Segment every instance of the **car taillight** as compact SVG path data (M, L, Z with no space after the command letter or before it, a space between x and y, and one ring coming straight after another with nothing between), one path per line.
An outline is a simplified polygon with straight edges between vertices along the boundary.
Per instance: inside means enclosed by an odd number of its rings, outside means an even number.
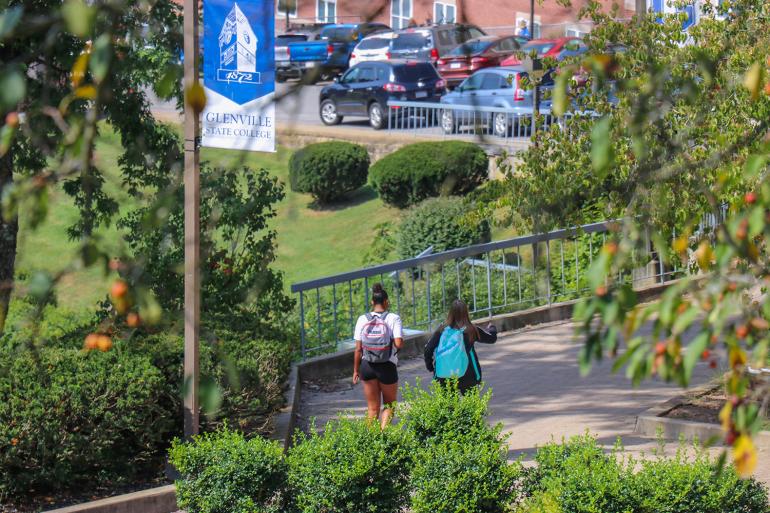
M392 56L391 52L386 52L386 59L390 60L392 57Z
M436 89L442 89L446 87L446 84L445 80L441 79L437 81L435 85Z
M390 83L386 83L383 87L384 90L390 92L405 92L406 90L405 86L401 85L402 84Z
M289 58L290 56L290 48L288 47L286 47L286 54Z
M438 60L439 56L438 50L436 48L432 48L430 52L430 56L431 60L435 61Z
M514 91L514 101L524 101L524 91L521 89L517 87Z
M357 58L356 57L355 53L351 53L351 54L350 58L353 59Z
M333 45L329 44L328 46L327 44L327 58L331 56L334 52L334 48Z
M485 57L473 57L471 60L471 65L472 67L481 65L485 64L489 62L489 59Z
M442 59L440 59L437 61L437 65L445 65L446 63L446 61Z

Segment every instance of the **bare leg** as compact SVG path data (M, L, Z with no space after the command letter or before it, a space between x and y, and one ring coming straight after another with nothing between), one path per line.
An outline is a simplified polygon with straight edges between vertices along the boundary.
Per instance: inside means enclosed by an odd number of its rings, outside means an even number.
M379 418L379 414L381 403L381 393L380 388L381 386L378 379L373 379L371 380L363 381L364 389L364 393L367 403L367 418L371 421Z
M380 384L380 388L382 392L382 400L384 407L381 417L381 425L382 429L388 426L393 416L393 411L392 409L396 402L398 389L398 383L394 383L388 385Z

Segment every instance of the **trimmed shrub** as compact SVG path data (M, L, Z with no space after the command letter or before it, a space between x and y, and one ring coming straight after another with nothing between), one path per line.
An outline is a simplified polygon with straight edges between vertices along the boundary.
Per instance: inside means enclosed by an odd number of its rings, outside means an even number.
M362 186L366 183L369 166L369 155L363 146L347 142L333 141L312 144L295 152L290 158L289 165L291 191L311 194L318 203L325 204L341 198Z
M428 199L409 211L402 221L399 231L398 251L401 258L411 258L433 245L434 252L438 252L479 243L488 242L491 236L488 222L484 220L476 223L464 223L463 218L467 212L467 205L463 199L455 197Z
M162 468L162 452L173 428L173 420L179 412L166 410L157 398L158 391L164 387L164 378L147 357L126 354L120 351L82 353L78 350L45 347L30 351L0 350L0 438L2 445L0 452L0 500L13 496L24 496L86 484L91 485L127 481L138 475L155 472Z
M475 439L471 437L452 438L448 437L418 452L410 480L414 490L410 510L414 513L457 513L474 512L495 513L508 511L512 502L517 496L515 492L520 465L508 465L507 458L507 447L498 440Z
M584 513L767 513L770 509L766 487L752 479L741 480L730 465L719 470L706 453L699 452L694 459L688 458L683 448L679 449L675 458L660 458L649 460L621 459L623 452L618 450L608 456L591 435L583 435L561 444L551 443L539 449L535 458L537 465L528 475L524 488L533 494L522 507L521 512L558 511Z
M405 383L402 389L402 400L398 405L397 413L401 420L402 424L419 445L461 437L477 438L483 433L487 433L486 438L496 439L498 431L487 424L488 405L492 395L491 389L483 393L480 387L474 387L462 394L458 391L457 383L454 379L443 385L436 381L432 381L428 390L422 389L418 381L415 387Z
M302 513L393 513L402 511L408 503L409 489L410 444L406 432L394 428L382 430L378 425L362 420L340 419L326 424L323 434L299 435L289 453L289 485L297 510Z
M278 442L265 440L259 437L248 440L240 433L223 428L219 431L198 436L189 444L175 440L169 452L169 461L183 477L176 482L177 500L178 506L190 513L261 513L285 511L286 464L283 458L283 449Z
M442 142L423 142L405 146L376 162L371 169L371 182L383 200L388 204L399 208L403 208L416 204L425 199L441 195L461 195L469 192L484 182L488 176L488 158L483 149L475 144L462 141L444 141Z
M202 341L200 345L200 366L202 379L217 384L221 393L221 404L216 418L202 417L201 421L208 428L218 427L224 419L232 423L247 422L251 425L258 426L264 424L264 419L283 403L283 386L291 364L292 348L288 343L253 338L241 333L224 333L215 343ZM147 355L164 376L166 387L158 392L158 398L170 407L172 411L181 411L182 403L184 341L182 335L160 333L144 335L133 339L125 345L125 350L138 354ZM174 415L176 434L181 434L181 415Z
M634 511L640 513L735 513L752 512L763 513L770 512L767 488L753 479L740 479L733 466L727 465L718 473L713 461L703 453L698 454L694 461L687 458L684 450L680 448L674 458L662 458L640 461L641 469L630 477L633 501L636 506Z

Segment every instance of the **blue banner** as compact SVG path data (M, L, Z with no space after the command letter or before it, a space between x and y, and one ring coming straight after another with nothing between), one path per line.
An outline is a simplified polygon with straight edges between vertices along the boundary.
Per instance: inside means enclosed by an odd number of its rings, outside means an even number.
M207 98L207 104L202 114L202 142L203 146L255 151L275 151L275 119L273 102L275 86L274 51L274 0L203 0L203 84Z

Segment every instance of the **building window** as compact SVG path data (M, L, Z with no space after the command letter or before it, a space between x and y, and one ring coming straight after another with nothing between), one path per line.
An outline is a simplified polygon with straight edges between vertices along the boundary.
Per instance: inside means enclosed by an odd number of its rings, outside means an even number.
M443 2L434 2L434 22L439 24L444 23L454 23L456 16L456 7L454 4L450 4Z
M285 15L287 14L293 17L297 17L297 6L298 0L278 0L277 5L277 9L278 13Z
M580 30L579 28L575 27L570 27L568 26L565 31L565 36L568 37L574 37L581 38L588 34L588 32Z
M394 29L399 29L407 27L413 16L412 7L412 0L391 0L391 27Z
M336 0L317 0L317 21L323 23L336 23Z

